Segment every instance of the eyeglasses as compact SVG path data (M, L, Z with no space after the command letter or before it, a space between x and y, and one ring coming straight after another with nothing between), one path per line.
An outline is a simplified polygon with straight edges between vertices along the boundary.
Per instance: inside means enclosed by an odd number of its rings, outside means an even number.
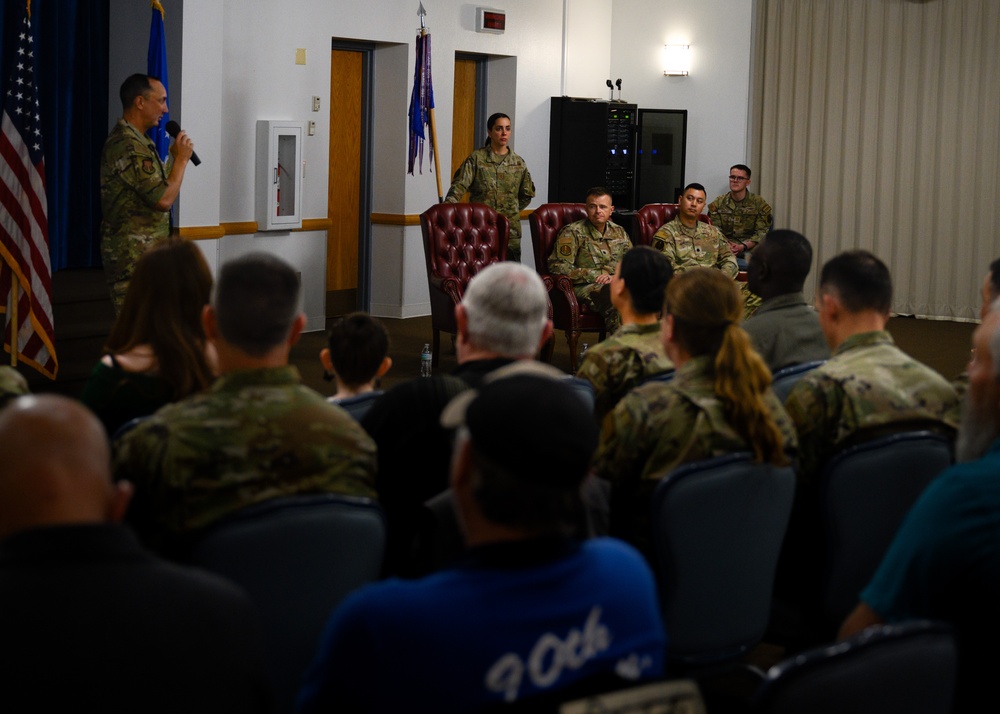
M748 177L737 176L735 175L730 175L729 178L730 181L745 181L749 180Z

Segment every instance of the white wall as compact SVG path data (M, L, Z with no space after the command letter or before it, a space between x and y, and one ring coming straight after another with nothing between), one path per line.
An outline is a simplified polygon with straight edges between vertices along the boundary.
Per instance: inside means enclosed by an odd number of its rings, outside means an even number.
M673 0L615 0L611 52L611 74L623 79L622 98L641 107L689 110L685 180L705 184L710 199L728 190L728 169L734 163L746 163L755 168L749 155L748 114L753 0L700 0L696 3ZM663 77L662 50L664 44L689 44L691 54L690 75L685 77ZM753 191L759 183L755 174Z
M436 181L425 152L424 174L406 175L407 109L413 73L416 3L399 0L371 0L365 5L339 0L164 0L172 91L171 110L193 137L203 165L189 168L179 204L178 225L189 227L254 220L255 122L259 119L317 120L317 135L305 138L306 173L303 200L304 218L326 218L330 107L330 38L367 41L376 45L374 211L382 213L416 215L437 200ZM727 166L745 158L751 0L704 0L695 8L673 0L491 0L490 5L507 11L507 30L501 35L474 32L475 5L457 0L427 2L426 25L432 34L437 130L443 189L449 184L454 56L456 52L505 57L503 75L517 75L512 106L487 107L513 116L513 148L527 160L538 191L533 207L545 202L548 179L549 99L562 94L607 98L606 78L623 78L622 98L645 107L690 109L687 177L723 191ZM385 316L409 316L430 313L419 226L374 226L372 312ZM212 264L251 249L273 250L293 262L302 273L309 329L323 329L325 314L325 233L310 231L278 234L234 235L201 243ZM124 75L144 68L149 19L147 0L111 0L111 83L115 91ZM691 77L680 80L663 78L659 49L678 32L696 53ZM306 65L295 65L295 49L306 49ZM183 71L183 93L175 84L175 66ZM310 111L313 95L321 97L321 112ZM111 97L112 117L121 113L116 98ZM175 41L180 23L183 42Z

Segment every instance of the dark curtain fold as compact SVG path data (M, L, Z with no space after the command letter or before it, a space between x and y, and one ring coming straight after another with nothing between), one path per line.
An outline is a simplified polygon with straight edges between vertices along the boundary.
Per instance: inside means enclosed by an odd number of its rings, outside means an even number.
M100 155L108 129L108 42L109 0L32 0L31 8L39 61L39 87L43 130L51 269L100 267L100 224L99 167ZM10 33L15 31L18 6L24 0L4 0L0 21L0 56L2 60L0 87L5 93L10 72L7 51L13 42Z

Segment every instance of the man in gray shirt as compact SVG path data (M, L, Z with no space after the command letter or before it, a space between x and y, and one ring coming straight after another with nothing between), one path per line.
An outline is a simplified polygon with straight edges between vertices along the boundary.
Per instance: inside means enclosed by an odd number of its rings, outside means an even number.
M773 372L783 367L828 358L830 353L815 310L807 304L803 294L803 285L811 267L812 249L807 239L795 231L780 229L769 232L754 251L747 270L747 277L749 290L763 299L761 306L743 325L757 350Z

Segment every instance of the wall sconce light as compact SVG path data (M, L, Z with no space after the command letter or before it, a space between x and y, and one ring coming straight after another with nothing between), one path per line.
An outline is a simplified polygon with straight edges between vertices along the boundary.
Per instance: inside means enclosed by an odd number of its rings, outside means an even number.
M689 45L667 44L664 47L663 58L664 76L685 76L689 75L690 63L690 56Z

